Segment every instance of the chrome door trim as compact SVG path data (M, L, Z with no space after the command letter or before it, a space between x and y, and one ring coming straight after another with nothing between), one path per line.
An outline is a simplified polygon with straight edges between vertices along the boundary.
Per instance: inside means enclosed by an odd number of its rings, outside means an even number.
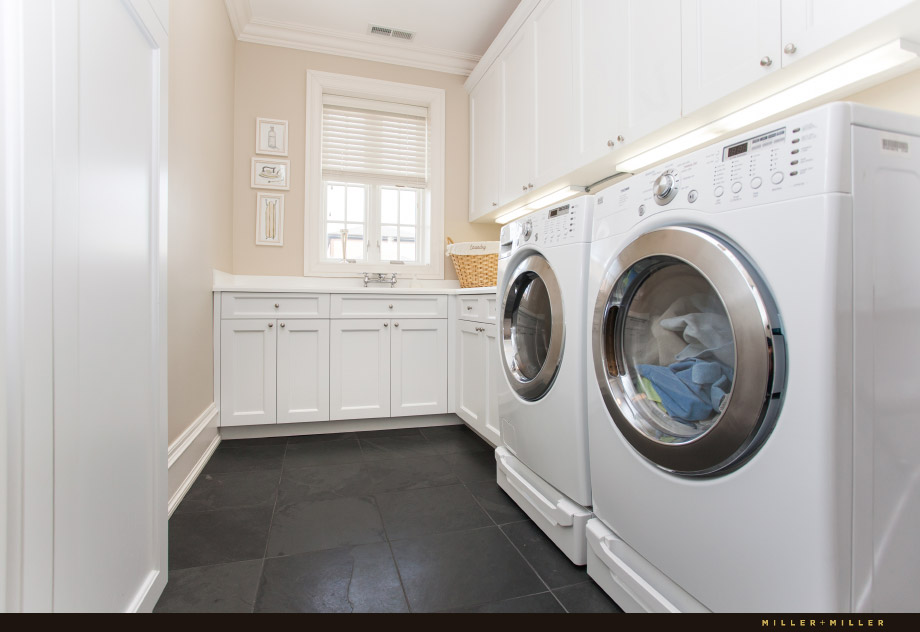
M530 401L539 400L548 392L555 378L561 363L565 334L563 307L561 289L553 269L543 255L534 250L529 250L507 275L502 294L501 312L502 338L500 346L504 371L511 387L521 398ZM512 314L514 307L509 301L518 279L525 274L537 275L545 285L550 302L551 334L546 358L538 374L530 380L518 370L516 364L517 351L515 345L512 328Z
M753 267L728 241L699 228L672 226L645 233L626 246L612 261L605 272L593 314L593 362L598 383L607 409L624 438L641 454L654 464L672 473L693 476L721 474L737 468L755 453L772 430L780 409L786 373L786 348L775 303ZM735 374L728 404L716 421L705 433L684 443L671 444L658 441L638 429L639 421L629 403L633 386L625 371L621 345L622 324L615 324L610 358L605 343L605 329L612 319L619 322L620 306L613 294L622 276L640 261L659 256L673 258L693 268L709 282L722 300L735 337Z

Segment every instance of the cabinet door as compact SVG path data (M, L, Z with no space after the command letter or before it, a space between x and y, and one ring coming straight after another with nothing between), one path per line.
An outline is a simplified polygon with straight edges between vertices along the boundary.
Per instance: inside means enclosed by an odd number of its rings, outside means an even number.
M578 120L579 113L572 95L574 94L573 0L553 0L538 8L532 18L535 56L535 127L534 146L535 168L533 183L539 187L563 175L572 168L578 143L577 132L580 126Z
M486 406L488 394L486 388L487 360L484 353L485 349L481 330L483 325L468 321L457 321L457 365L456 412L463 420L481 432L485 426Z
M276 330L275 321L270 319L221 320L221 426L234 426L268 424L276 423Z
M496 445L500 445L500 427L498 409L498 390L505 378L502 371L498 338L497 333L497 324L484 324L483 326L482 338L484 349L485 362L486 398L483 427L480 431L483 436L491 441Z
M389 320L377 319L344 319L330 321L330 420L390 417L390 331Z
M504 204L525 194L529 189L528 185L533 184L534 170L535 98L535 60L533 23L528 21L517 33L504 52L500 61L501 66L504 101L502 117L503 142L504 148L500 203Z
M447 413L447 319L393 319L391 326L391 417L418 415Z
M783 48L782 65L786 66L861 28L910 3L913 0L782 0L782 44Z
M778 69L781 65L780 0L752 0L748 2L733 0L683 0L681 7L682 24L683 114L686 115L743 87Z
M494 64L476 86L470 97L471 137L471 172L470 221L474 220L490 212L499 205L503 155L502 115L502 88L500 64Z
M329 321L318 319L288 319L277 321L277 422L284 423L324 421L329 420Z
M578 133L580 164L588 163L681 117L681 12L680 0L657 0L653 3L641 0L575 0L577 93L581 125Z

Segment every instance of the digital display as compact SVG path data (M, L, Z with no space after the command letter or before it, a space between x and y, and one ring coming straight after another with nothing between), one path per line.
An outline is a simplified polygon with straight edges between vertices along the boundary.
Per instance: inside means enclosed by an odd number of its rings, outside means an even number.
M744 142L728 148L726 158L731 158L737 155L745 153L748 151L748 143Z
M772 145L785 141L785 128L780 128L761 135L727 147L723 151L723 161L731 159L731 158L764 149Z
M564 206L553 209L549 212L549 218L553 218L567 214L568 214L569 210L569 205Z

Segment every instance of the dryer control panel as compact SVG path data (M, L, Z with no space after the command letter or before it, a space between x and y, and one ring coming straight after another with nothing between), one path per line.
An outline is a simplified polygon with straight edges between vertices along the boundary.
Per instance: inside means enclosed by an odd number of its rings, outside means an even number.
M598 193L595 214L594 239L621 232L654 215L679 210L697 210L709 213L716 213L829 192L849 193L850 187L848 150L849 136L848 109L842 104L832 104L791 117L675 159L621 181Z
M594 196L582 196L577 198L533 212L508 224L501 229L500 246L500 257L506 256L518 248L528 245L547 247L555 247L578 243L590 243L593 220Z

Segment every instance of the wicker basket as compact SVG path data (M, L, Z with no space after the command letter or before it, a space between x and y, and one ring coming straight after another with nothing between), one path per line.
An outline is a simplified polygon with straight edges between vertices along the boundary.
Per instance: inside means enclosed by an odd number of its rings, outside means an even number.
M496 285L497 281L498 256L497 247L497 242L470 242L474 248L481 243L484 250L495 250L486 254L455 254L451 251L450 256L459 279L461 288L492 287ZM448 237L447 245L454 245L454 241ZM466 244L455 244L460 247Z

